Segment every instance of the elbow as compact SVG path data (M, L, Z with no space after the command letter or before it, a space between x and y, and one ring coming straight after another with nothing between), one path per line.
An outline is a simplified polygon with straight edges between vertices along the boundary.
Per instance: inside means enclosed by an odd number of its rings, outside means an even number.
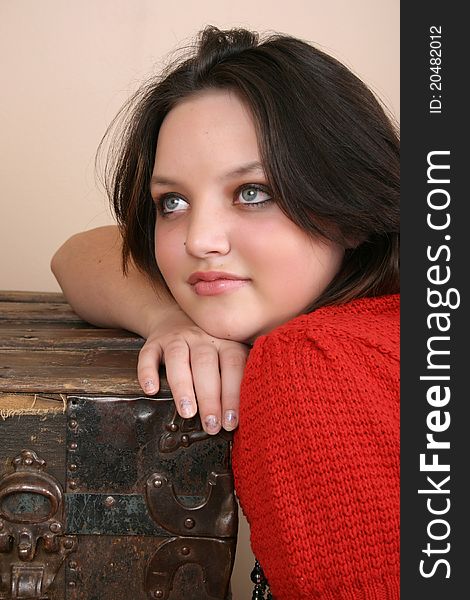
M63 249L64 245L62 245L53 255L50 262L50 268L54 276L59 284L60 286L60 282L63 262Z
M77 235L74 235L61 245L55 252L52 257L50 261L50 268L54 276L61 287L63 282L64 274L67 268L68 258L70 254L70 247L73 243L74 239Z
M50 268L57 281L59 282L60 273L61 269L61 259L62 255L61 251L62 249L62 245L53 255L50 262Z
M88 241L89 236L85 235L90 232L80 232L73 235L64 242L54 253L50 261L50 268L65 295L66 292L65 287L73 286L74 281L81 271L82 265L81 265L83 253Z

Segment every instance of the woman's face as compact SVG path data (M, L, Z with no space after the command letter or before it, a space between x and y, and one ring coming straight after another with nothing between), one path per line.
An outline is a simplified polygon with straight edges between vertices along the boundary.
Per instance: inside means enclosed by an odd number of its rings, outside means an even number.
M151 189L158 208L156 223L155 248L158 266L177 303L203 330L216 337L248 342L300 314L327 286L339 269L343 256L343 249L333 242L313 239L287 217L273 199L261 164L255 128L249 109L234 93L220 90L203 91L180 103L166 117L159 132Z

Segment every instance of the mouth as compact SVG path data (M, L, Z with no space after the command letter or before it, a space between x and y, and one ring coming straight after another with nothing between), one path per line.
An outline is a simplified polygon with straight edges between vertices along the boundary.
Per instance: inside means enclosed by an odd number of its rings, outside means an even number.
M229 292L234 291L248 284L250 280L235 274L212 271L210 272L196 272L190 275L187 281L191 286L193 290L197 295L204 296L211 296L223 294Z

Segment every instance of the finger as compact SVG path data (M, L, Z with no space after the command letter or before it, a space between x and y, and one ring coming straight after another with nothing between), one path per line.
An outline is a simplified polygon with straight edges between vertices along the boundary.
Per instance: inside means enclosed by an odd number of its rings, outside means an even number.
M157 393L160 387L159 372L159 367L162 357L162 350L160 346L157 342L146 342L139 352L137 371L138 380L143 392L149 395L153 395Z
M168 383L173 395L177 411L184 418L191 418L197 413L197 406L193 383L193 379L189 359L189 348L185 340L181 339L173 340L164 347L164 357L166 368L166 374Z
M197 345L191 348L190 357L192 374L202 426L207 433L212 434L217 434L221 427L221 388L218 351L214 345L210 343L206 343Z
M240 388L246 363L248 350L243 346L230 344L229 346L223 347L219 350L219 357L221 377L222 415L222 425L225 430L230 431L238 427L239 417Z

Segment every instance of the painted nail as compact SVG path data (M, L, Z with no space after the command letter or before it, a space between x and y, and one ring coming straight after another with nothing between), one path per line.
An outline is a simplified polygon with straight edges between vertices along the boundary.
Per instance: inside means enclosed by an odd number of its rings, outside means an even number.
M220 427L220 422L218 418L214 415L208 415L204 420L206 430L210 433L216 433L219 431Z
M144 391L149 394L153 394L156 393L156 388L153 380L146 380L144 383Z
M227 430L232 430L236 428L238 424L238 418L237 413L233 410L227 410L224 415L224 428Z
M194 414L193 406L192 401L186 398L184 398L179 402L180 408L180 413L183 418L191 418Z

